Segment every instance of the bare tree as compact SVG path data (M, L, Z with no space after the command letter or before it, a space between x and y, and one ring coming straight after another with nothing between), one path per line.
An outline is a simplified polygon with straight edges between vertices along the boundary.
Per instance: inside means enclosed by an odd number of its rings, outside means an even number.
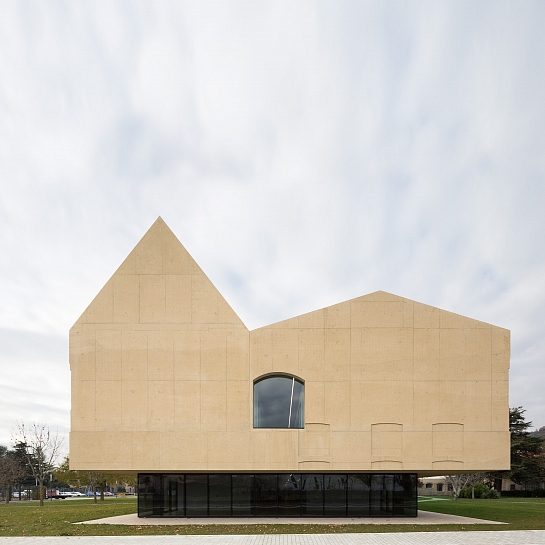
M453 499L456 501L460 495L461 489L469 485L468 484L472 474L458 474L454 475L445 475L445 482L451 485L453 489Z
M44 502L44 482L53 468L63 442L59 436L58 432L52 433L45 423L33 423L27 428L23 422L17 422L17 432L13 434L13 442L23 447L25 457L34 477L39 482L39 491L40 505L43 506Z
M10 490L11 486L21 481L26 475L25 467L8 451L2 456L0 456L0 487L5 489L6 495L5 501L9 504Z
M97 501L97 487L99 482L102 477L102 474L97 472L86 472L86 484L87 484L91 487L93 491L94 502L96 505Z

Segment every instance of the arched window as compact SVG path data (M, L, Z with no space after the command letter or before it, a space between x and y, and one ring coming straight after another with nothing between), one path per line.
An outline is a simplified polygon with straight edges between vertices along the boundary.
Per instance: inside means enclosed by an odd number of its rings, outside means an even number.
M282 375L264 377L254 382L254 428L304 428L304 384L296 378Z

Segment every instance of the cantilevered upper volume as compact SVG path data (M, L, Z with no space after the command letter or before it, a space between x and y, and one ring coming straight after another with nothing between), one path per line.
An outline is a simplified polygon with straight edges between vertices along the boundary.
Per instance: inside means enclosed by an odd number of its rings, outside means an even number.
M509 469L508 376L510 353L508 330L380 291L248 332L246 327L163 221L159 217L70 330L70 361L72 377L70 460L73 469L119 472L162 473L330 473L393 472L425 475Z

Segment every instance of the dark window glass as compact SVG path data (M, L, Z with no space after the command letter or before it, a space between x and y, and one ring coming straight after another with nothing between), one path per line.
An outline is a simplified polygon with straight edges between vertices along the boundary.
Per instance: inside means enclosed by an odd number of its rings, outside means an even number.
M397 474L393 476L394 484L393 500L394 502L394 516L417 516L417 480L415 474Z
M277 474L256 474L254 477L254 494L255 516L277 516L277 498L278 494L277 481Z
M145 474L139 476L138 497L138 513L140 517L163 516L162 498L162 475Z
M254 384L254 428L304 428L304 384L293 378L281 376L263 378Z
M426 483L425 487L428 489L432 488L433 484L432 486L432 483Z
M443 490L443 484L439 483L437 485L437 490L438 492L442 492Z
M278 474L278 516L301 516L301 474Z
M302 516L323 516L324 505L323 474L302 474L301 511Z
M364 517L369 516L370 502L370 479L369 475L363 474L349 474L347 482L347 515L354 517Z
M185 474L138 474L138 517L184 517L227 516L300 516L363 517L367 516L398 517L417 517L417 474L357 474L347 474Z
M252 501L253 475L243 474L234 474L232 477L232 512L233 516L253 516Z
M342 474L326 474L324 477L324 516L329 517L346 516L346 475Z
M186 516L191 517L208 516L208 475L190 474L186 474Z
M209 477L209 516L231 516L231 475L227 474L211 474Z
M163 508L164 516L178 517L185 515L184 508L184 475L165 475L163 478Z
M370 513L372 517L382 516L381 505L382 505L381 501L383 490L384 482L383 475L371 475L371 483L370 498L371 506Z
M371 516L393 516L393 475L372 475L371 480Z

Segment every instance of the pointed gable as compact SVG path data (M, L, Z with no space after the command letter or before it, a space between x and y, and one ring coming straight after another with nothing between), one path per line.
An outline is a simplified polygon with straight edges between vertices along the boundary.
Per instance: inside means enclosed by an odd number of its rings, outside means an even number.
M163 220L159 217L80 317L76 323L94 323L105 324L109 323L174 324L226 324L244 326L240 319Z

